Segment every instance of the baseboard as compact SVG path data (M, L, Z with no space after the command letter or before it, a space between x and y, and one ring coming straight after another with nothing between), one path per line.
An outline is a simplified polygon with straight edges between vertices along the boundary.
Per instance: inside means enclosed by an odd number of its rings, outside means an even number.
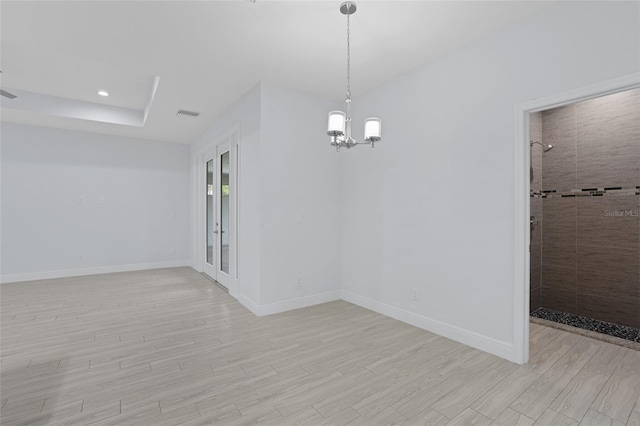
M145 263L86 268L48 271L29 273L2 275L0 277L0 283L4 284L9 283L49 279L72 277L80 276L134 271L167 268L188 266L192 266L190 259Z
M340 300L341 296L341 291L333 291L304 297L276 302L259 306L259 312L255 315L262 316L275 314L292 310L329 302L331 301Z
M236 298L241 304L254 314L254 315L259 316L260 309L260 305L242 293L239 293Z
M339 291L333 291L309 296L261 305L241 293L238 296L237 300L244 306L257 316L266 316L320 304L329 302L331 301L340 300L341 292Z
M466 345L495 355L513 362L517 362L518 358L514 346L461 328L390 305L366 297L343 290L341 292L341 298L346 301L378 313L418 327Z

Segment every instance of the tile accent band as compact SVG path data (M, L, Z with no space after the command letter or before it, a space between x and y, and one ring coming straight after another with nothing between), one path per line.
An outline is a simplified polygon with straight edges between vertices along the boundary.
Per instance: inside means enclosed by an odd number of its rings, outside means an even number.
M563 191L554 190L530 191L530 198L550 198L573 197L614 196L625 196L640 195L640 186L636 186L634 187L617 187L595 188L574 189Z

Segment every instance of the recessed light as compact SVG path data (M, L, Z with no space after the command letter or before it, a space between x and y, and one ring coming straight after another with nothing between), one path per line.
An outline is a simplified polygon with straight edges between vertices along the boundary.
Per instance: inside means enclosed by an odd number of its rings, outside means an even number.
M96 93L99 95L105 97L109 96L109 93L108 92L104 90L101 90Z

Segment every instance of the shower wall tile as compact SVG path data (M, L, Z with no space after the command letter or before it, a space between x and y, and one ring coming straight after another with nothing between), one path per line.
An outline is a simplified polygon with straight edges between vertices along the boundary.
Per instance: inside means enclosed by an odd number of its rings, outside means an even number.
M531 156L532 166L530 170L530 182L531 190L541 192L543 188L542 181L542 147L537 144L531 147Z
M537 309L541 306L541 261L540 263L541 255L541 247L539 243L538 245L532 245L531 248L530 277L530 311Z
M535 144L531 146L530 145L531 153L530 185L532 190L537 191L542 191L542 146ZM538 112L530 114L530 137L532 141L536 141L542 143L542 112Z
M542 236L542 229L543 225L542 220L542 198L530 198L530 216L532 216L534 221L533 228L531 231L531 244L540 244Z
M577 302L577 314L583 316L622 325L638 328L640 328L640 298L628 296L624 298L605 296L578 295Z
M582 188L626 186L636 186L640 184L640 88L582 102L577 105L577 182L578 188Z
M542 214L540 299L542 306L619 324L640 327L640 217L634 216L636 210L640 210L640 195L624 195L610 191L606 196L598 197L542 198ZM542 117L542 143L555 145L552 150L542 154L542 190L564 191L585 188L640 187L640 89L617 94L543 112ZM531 291L532 307L537 299L534 252L532 254ZM531 208L532 216L536 208L532 202ZM615 215L614 211L623 212L621 216ZM532 234L532 242L538 236Z
M541 253L542 217L542 199L538 198L531 198L530 207L530 213L535 223L531 232L530 251L530 311L538 309L541 305L541 292L540 288L541 280ZM535 144L530 147L531 156L530 183L531 190L538 192L542 191L542 148L539 144ZM530 113L530 140L542 143L542 112Z
M583 295L597 297L611 297L617 300L633 297L640 298L640 260L637 247L633 248L594 246L579 246L577 252L577 275L578 283L577 287L578 295Z
M575 297L577 286L576 261L576 217L577 205L576 198L548 198L542 200L542 215L543 219L542 234L541 273L541 287L543 306L555 309L561 304L557 291L561 291L564 295L573 294L573 301L570 305L572 310L564 312L575 313ZM545 304L550 299L556 308Z
M543 288L541 291L541 306L566 313L577 314L577 303L575 291L571 291L548 288Z
M624 248L637 252L640 245L640 217L632 215L640 208L640 197L636 195L627 196L585 197L577 198L577 245L588 245L601 248L608 247ZM615 216L616 212L629 215L623 216Z
M532 290L540 288L541 284L541 244L532 244L530 254L530 289Z
M576 122L576 105L570 105L542 112L542 143L553 145L553 149L542 154L542 184L543 190L553 190L564 191L576 188L576 143L577 139Z
M541 262L542 248L541 244L542 224L542 199L538 198L531 198L530 209L530 213L534 218L534 225L531 233L530 252L530 311L537 309L541 306L540 302L541 268Z
M541 281L542 294L546 293L547 289L561 290L575 293L577 290L577 272L576 267L577 257L577 253L575 245L563 245L547 244L542 246Z
M542 234L543 251L545 246L549 245L564 246L566 250L571 246L575 247L577 232L576 216L577 212L577 201L576 197L569 197L567 198L551 198L543 199L542 206L542 215L543 219Z
M541 307L541 292L540 288L538 288L530 291L530 312L532 312Z
M530 135L532 140L536 141L541 142L542 134L542 112L536 112L530 114Z

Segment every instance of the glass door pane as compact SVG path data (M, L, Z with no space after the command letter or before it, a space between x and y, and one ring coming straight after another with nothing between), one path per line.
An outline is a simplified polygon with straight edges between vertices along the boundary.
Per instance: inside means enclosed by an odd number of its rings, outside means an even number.
M214 176L213 174L214 170L214 159L207 161L206 166L206 245L206 262L210 265L214 264L213 250L215 246L215 238L214 230L215 232L214 203L214 184L213 180Z
M230 162L229 151L225 151L220 157L220 186L219 190L220 198L220 248L220 270L228 275L229 272L229 215L230 207L229 203L230 183Z

